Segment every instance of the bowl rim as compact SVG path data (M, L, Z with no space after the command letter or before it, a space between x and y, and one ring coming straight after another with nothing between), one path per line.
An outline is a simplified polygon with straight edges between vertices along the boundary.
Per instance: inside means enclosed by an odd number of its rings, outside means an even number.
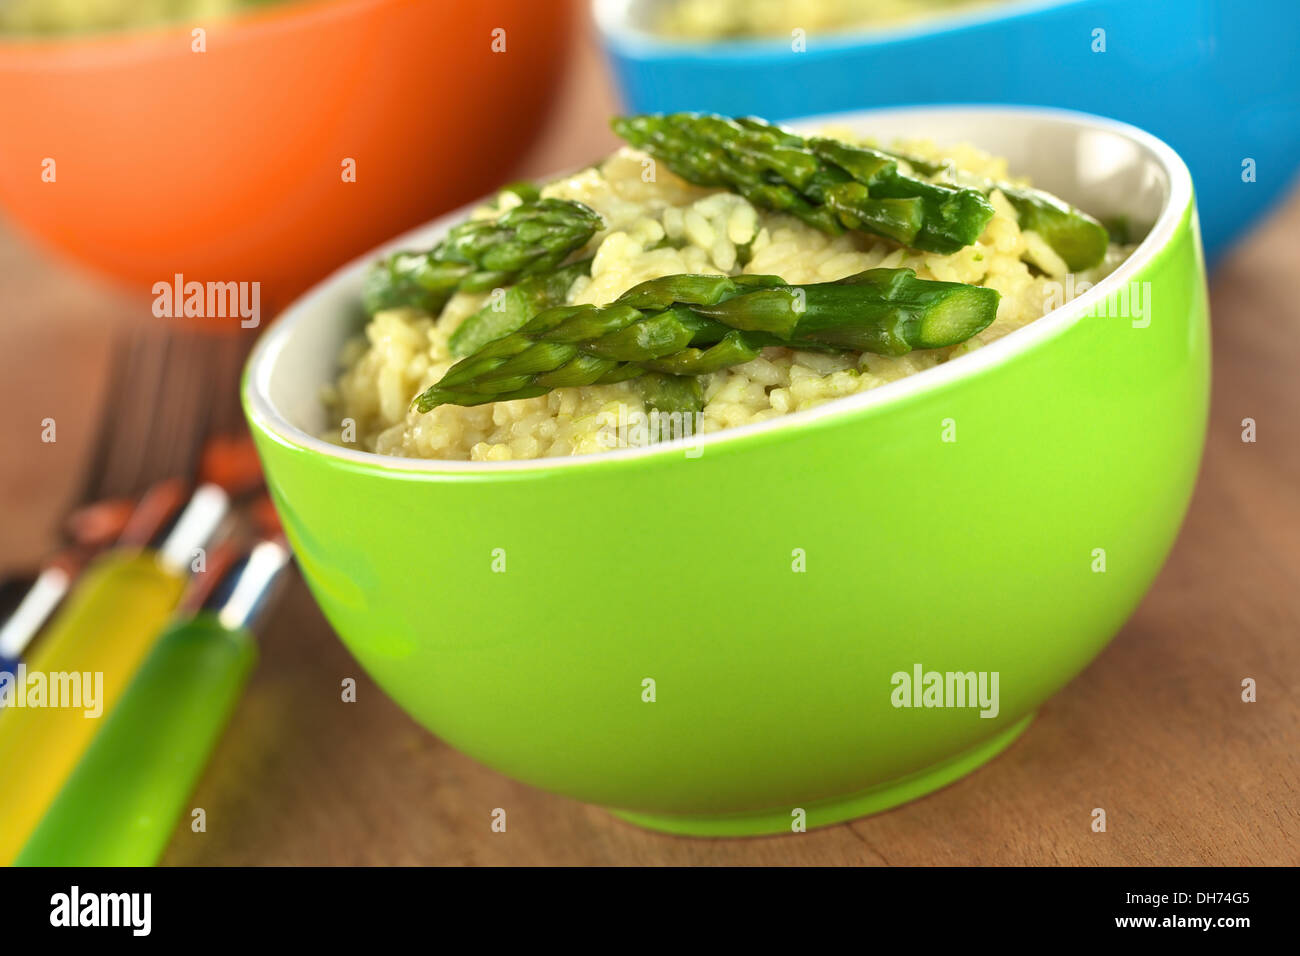
M509 472L551 472L567 468L614 467L647 459L681 455L684 449L734 446L865 412L873 412L987 372L1070 330L1098 304L1134 279L1173 241L1186 219L1195 231L1194 192L1190 173L1179 155L1162 140L1130 124L1077 111L1042 107L989 104L958 104L879 108L810 115L784 122L801 125L845 123L860 119L931 113L998 113L1024 119L1045 118L1119 135L1142 147L1157 160L1169 180L1169 192L1154 224L1135 250L1109 274L1084 293L1022 327L964 356L870 389L764 421L726 428L706 435L584 455L487 462L444 459L405 458L336 445L289 422L270 399L271 374L295 327L315 316L336 285L367 268L382 252L400 247L412 236L444 231L487 198L476 201L394 239L340 267L289 305L257 339L246 363L239 391L249 425L280 445L332 459L339 464L374 472L487 478Z
M679 57L701 59L743 59L749 57L784 56L790 53L790 38L781 35L694 40L657 34L630 23L624 14L625 8L645 0L590 0L591 16L599 34L622 54L638 57ZM849 27L844 29L808 34L816 37L816 45L808 51L814 55L829 55L849 49L864 48L963 30L994 22L1018 20L1052 9L1091 4L1097 0L1004 0L1000 3L987 2L969 9L941 13L895 24Z

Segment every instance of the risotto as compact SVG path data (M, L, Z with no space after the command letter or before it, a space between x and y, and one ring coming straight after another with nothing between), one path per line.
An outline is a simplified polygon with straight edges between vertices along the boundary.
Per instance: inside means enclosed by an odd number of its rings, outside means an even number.
M994 213L976 242L950 254L926 253L857 231L830 236L789 215L759 208L735 192L691 185L633 148L623 148L600 164L543 186L540 196L581 201L604 221L582 253L593 256L589 275L578 276L567 291L567 303L604 305L643 280L682 274L777 275L789 283L828 282L876 268L911 268L921 278L983 286L1001 293L994 321L971 339L949 348L919 349L897 356L770 347L751 361L707 374L701 379L703 403L695 430L703 434L775 418L868 390L933 367L985 345L1041 317L1071 292L1112 272L1131 250L1111 242L1100 264L1064 283L1068 265L1038 233L1020 228L1016 210L999 190L988 194ZM610 449L610 422L644 422L649 413L636 382L557 388L545 395L467 407L445 404L423 413L412 407L413 398L438 381L456 361L448 341L459 325L485 305L491 292L456 292L436 317L412 308L379 310L342 356L343 373L324 395L334 426L327 438L380 454L437 459L492 461L589 454ZM1006 162L966 145L942 150L928 142L902 142L895 148L924 160L948 159L963 172L1004 181L1011 177ZM514 192L503 191L494 205L475 211L474 218L498 217L522 201Z

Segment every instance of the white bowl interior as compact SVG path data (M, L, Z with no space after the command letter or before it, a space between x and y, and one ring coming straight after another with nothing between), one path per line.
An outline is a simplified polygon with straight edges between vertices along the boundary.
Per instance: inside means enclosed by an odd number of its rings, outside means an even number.
M1102 218L1124 213L1141 226L1154 225L1138 249L1117 271L1072 304L963 359L812 410L705 437L708 442L752 428L777 427L832 410L877 401L942 380L993 360L1049 331L1053 319L1063 313L1079 314L1122 282L1170 238L1191 196L1190 176L1179 157L1161 141L1125 124L1084 114L1045 109L977 106L908 108L864 111L811 118L788 124L808 132L835 123L886 142L896 138L927 138L944 145L966 142L1008 159L1012 174L1029 176L1039 186ZM377 457L316 440L327 427L320 389L336 377L340 350L365 324L359 303L364 272L377 257L393 249L427 247L468 212L468 206L409 233L348 264L293 304L262 337L250 361L249 389L254 414L286 439L341 457ZM469 463L411 462L412 467L443 468ZM393 467L406 467L402 459L384 458Z

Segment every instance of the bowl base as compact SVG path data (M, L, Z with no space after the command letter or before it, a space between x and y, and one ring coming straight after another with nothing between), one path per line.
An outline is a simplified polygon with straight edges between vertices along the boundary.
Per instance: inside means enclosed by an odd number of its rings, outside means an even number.
M976 769L1002 752L1029 726L1036 714L1031 713L999 734L956 756L903 777L880 784L848 796L831 798L805 807L807 828L823 827L887 810L942 788ZM678 815L650 814L610 809L613 815L637 826L677 835L709 837L739 837L792 833L793 808L783 807L746 813L711 815Z

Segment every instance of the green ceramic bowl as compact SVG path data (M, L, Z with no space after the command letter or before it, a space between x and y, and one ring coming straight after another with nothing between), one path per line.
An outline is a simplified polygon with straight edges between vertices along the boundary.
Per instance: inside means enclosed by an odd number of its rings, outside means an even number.
M947 784L995 755L1025 729L1038 707L1096 657L1141 599L1171 547L1194 485L1206 426L1209 362L1204 271L1189 172L1170 147L1133 127L1086 115L1040 109L969 107L882 111L829 117L885 139L897 135L972 142L1010 159L1012 169L1099 215L1126 214L1155 225L1130 260L1083 297L992 345L936 369L799 414L706 437L688 450L678 443L573 459L487 464L405 460L342 449L312 437L325 428L318 390L335 375L338 347L360 327L356 303L368 257L334 275L294 305L259 342L246 374L243 397L273 497L309 586L332 625L373 679L430 731L499 772L660 830L708 836L786 832L883 810ZM997 694L996 705L969 707L951 673ZM393 244L431 241L455 219L451 216Z

